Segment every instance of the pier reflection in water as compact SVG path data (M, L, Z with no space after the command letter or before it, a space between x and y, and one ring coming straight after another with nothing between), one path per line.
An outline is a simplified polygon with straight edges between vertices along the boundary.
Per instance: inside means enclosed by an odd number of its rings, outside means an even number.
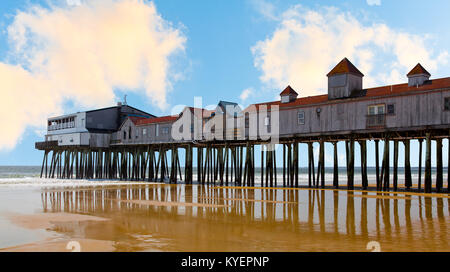
M140 185L82 188L72 188L53 190L44 190L41 194L43 212L61 212L93 215L111 219L105 222L86 222L70 225L55 225L53 230L66 234L71 237L114 241L116 250L211 251L365 251L368 241L379 241L382 251L450 251L448 243L449 205L448 195L426 195L410 193L390 193L309 189L277 189L224 187L193 185L144 184Z

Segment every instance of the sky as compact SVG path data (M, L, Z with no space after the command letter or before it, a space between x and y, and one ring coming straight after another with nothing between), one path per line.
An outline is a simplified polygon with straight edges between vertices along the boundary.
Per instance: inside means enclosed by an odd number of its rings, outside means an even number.
M3 84L0 93L4 104L0 109L1 132L0 137L0 165L40 165L43 153L34 149L34 143L44 138L46 117L114 105L126 96L128 104L159 116L171 114L180 110L181 105L194 105L193 96L202 96L204 106L217 104L219 100L235 101L243 105L279 99L279 93L289 84L303 97L326 93L327 72L346 56L365 74L363 87L373 87L407 82L406 74L419 61L436 78L450 76L450 18L448 14L450 2L435 0L424 5L423 1L383 0L314 1L302 0L245 0L211 1L156 0L152 1L130 0L2 0L0 6L0 80ZM412 143L412 166L417 165L417 144ZM368 165L374 165L373 144L369 144ZM326 166L331 166L332 148L327 146ZM344 146L339 144L341 166L345 159ZM307 165L304 158L300 165ZM447 151L443 161L447 163ZM356 166L360 159L356 156Z

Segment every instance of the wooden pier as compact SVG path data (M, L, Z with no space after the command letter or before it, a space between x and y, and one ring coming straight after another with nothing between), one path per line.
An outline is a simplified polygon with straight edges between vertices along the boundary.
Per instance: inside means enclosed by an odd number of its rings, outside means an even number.
M289 85L280 94L280 100L251 105L242 110L236 103L220 101L215 110L186 106L179 115L158 117L121 103L114 107L62 116L48 119L48 133L44 142L36 143L36 148L44 151L41 173L41 178L114 179L178 183L176 182L207 184L246 186L255 186L258 166L260 173L260 186L299 188L300 163L306 163L308 180L306 187L315 188L326 188L367 189L373 187L379 191L416 190L428 193L449 191L450 175L447 174L447 185L444 184L443 162L443 141L450 141L450 78L430 79L430 74L419 63L407 75L408 83L363 89L363 74L345 57L328 75L328 94L298 98L298 93ZM417 183L413 182L411 166L411 141L419 141L419 166ZM370 184L368 178L368 142L374 142L376 184ZM325 176L326 145L333 145L333 177L328 181ZM345 153L346 181L339 179L338 152ZM355 175L355 150L358 146L360 150L360 177ZM189 139L174 137L170 132L180 132L180 123ZM404 184L399 183L399 166L404 169ZM261 150L260 161L255 160L256 146ZM308 152L299 154L300 145L306 147ZM425 142L425 163L422 162L423 142ZM345 150L338 150L338 142L344 143ZM435 155L436 169L432 168L431 159ZM281 166L282 181L276 176ZM277 151L283 155L281 161L277 161ZM404 147L404 154L399 154L399 146ZM399 157L404 158L404 165L399 165ZM229 121L240 125L228 127ZM318 154L314 154L314 146L318 147ZM253 130L258 130L258 134L253 135ZM436 148L432 151L432 141ZM382 145L383 154L379 154Z
M354 189L366 189L370 187L367 170L367 143L372 140L375 144L376 180L375 188L379 191L396 191L402 188L409 191L444 192L449 190L449 178L448 174L446 187L444 181L442 157L443 140L450 141L447 130L435 131L431 132L395 134L383 133L377 134L318 137L305 139L280 139L278 150L283 150L282 162L278 164L282 169L282 180L277 180L277 163L275 146L269 142L248 141L238 142L204 142L157 144L125 146L115 146L105 149L96 149L81 147L64 147L36 146L44 151L44 155L40 177L47 178L70 179L112 179L155 182L213 184L220 185L255 186L256 166L260 166L260 187L285 187L296 188L300 187L319 188L328 187ZM419 140L419 157L422 157L422 142L426 141L424 179L422 184L422 160L419 159L418 177L417 186L413 187L410 160L410 140ZM346 184L339 180L338 149L338 142L345 142L347 178ZM325 180L325 144L333 144L333 179ZM399 184L398 170L399 144L404 145L404 184ZM308 185L300 186L299 181L299 165L301 160L307 162ZM357 142L360 148L360 177L355 177L355 146ZM435 180L433 185L431 161L432 153L436 158ZM255 146L260 146L261 154L259 164L255 160ZM299 145L306 145L308 154L299 154ZM380 169L379 141L384 145ZM319 151L315 159L313 145L318 145ZM392 164L391 159L390 142L394 147ZM180 154L184 155L184 166L180 161ZM436 150L431 150L433 140L436 145ZM196 158L196 167L194 167L194 154Z

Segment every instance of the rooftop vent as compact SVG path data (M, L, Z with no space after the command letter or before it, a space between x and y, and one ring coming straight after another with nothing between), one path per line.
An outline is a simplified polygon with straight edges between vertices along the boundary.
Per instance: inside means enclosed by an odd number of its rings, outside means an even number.
M287 86L280 94L281 98L281 103L289 103L296 100L298 96L298 94L291 86Z
M336 99L350 97L353 91L358 90L362 90L363 85L362 78L365 76L345 57L341 62L336 65L327 75L328 79L328 95L329 99Z
M408 79L408 86L420 86L424 85L425 82L428 81L431 75L419 62L407 75Z

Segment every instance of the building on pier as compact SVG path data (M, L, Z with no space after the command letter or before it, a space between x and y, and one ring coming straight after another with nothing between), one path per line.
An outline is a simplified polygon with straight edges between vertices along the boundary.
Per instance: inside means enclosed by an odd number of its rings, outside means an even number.
M196 152L198 182L219 182L227 185L229 180L237 185L253 186L255 182L255 145L261 145L261 183L267 186L277 186L277 165L275 144L281 144L283 151L282 167L283 171L283 186L299 187L299 159L308 159L308 187L325 187L325 143L331 143L334 147L333 187L339 188L339 174L337 142L345 142L347 178L347 189L354 189L355 141L360 145L362 188L367 189L369 185L367 175L367 140L375 141L376 190L390 190L390 142L394 143L393 170L393 189L398 190L398 172L399 142L404 144L404 161L405 189L413 188L410 160L410 140L419 140L419 157L422 158L422 143L426 139L424 192L432 192L431 141L436 141L436 192L442 192L443 182L442 141L450 138L450 78L430 79L431 74L419 63L406 75L407 83L373 88L363 88L363 75L346 57L328 73L328 94L306 97L301 97L302 93L289 86L280 93L280 100L250 105L242 111L235 103L221 101L214 110L186 107L178 115L157 117L125 105L49 119L49 127L45 142L36 143L36 148L45 152L40 176L70 178L113 178L141 180L176 182L183 179L178 149L185 149L184 179L188 184L193 182L194 147ZM313 143L320 143L316 173L315 169ZM379 140L384 142L383 157L380 171ZM299 144L308 144L308 154L299 154ZM419 160L418 190L421 190L421 176L422 160ZM48 171L48 156L51 151L50 171ZM259 134L255 136L252 130L256 127Z
M244 133L249 140L250 113L259 111L263 106L268 112L264 120L252 120L259 126L264 125L270 128L274 124L278 124L279 139L320 137L324 136L345 138L349 135L359 135L389 132L406 132L415 133L432 129L445 130L450 129L450 78L430 79L430 74L420 63L407 74L408 83L363 89L363 75L346 57L328 73L328 94L302 98L290 85L280 93L280 100L250 105L242 111L237 104L232 102L220 101L214 110L198 109L187 106L179 115L158 117L126 105L76 113L48 119L48 131L45 141L39 145L44 149L45 145L107 147L111 144L144 144L193 140L205 141L220 140L235 140ZM175 129L184 132L184 139L174 139L171 130L181 118L191 118L190 127L185 130L180 125ZM270 111L274 105L280 110L278 120L271 120Z
M267 106L268 110L273 106L279 106L279 137L287 139L294 137L303 138L323 136L348 138L348 135L393 132L412 132L425 131L433 129L446 130L445 135L450 127L450 78L445 78L429 80L430 74L419 64L408 73L408 83L364 89L362 84L363 74L347 59L343 59L328 75L328 94L308 97L297 98L297 93L289 86L280 94L281 100L251 105L245 109L244 113L257 111L263 106Z
M109 147L112 133L118 130L119 126L128 118L150 119L155 117L154 115L118 102L117 106L75 113L56 117L52 117L48 119L47 133L45 137L45 142L37 143L37 146L80 146L97 148L102 147Z
M165 143L172 142L171 133L172 125L178 118L177 114L176 116L165 116L153 118L144 118L128 117L122 124L117 132L113 133L113 139L112 144L142 144L159 143L163 142Z

